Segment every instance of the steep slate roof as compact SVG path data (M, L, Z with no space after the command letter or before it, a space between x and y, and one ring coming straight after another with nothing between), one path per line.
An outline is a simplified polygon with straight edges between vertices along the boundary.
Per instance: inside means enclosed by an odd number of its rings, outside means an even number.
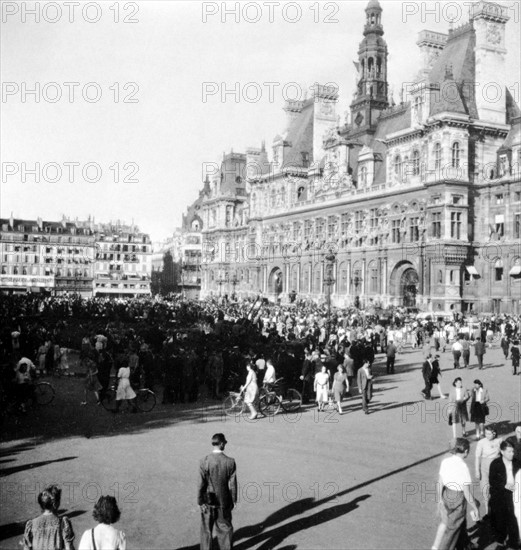
M376 154L378 152L382 159L382 162L376 162L375 167L375 177L374 182L377 184L386 182L386 158L387 146L382 141L378 141L378 139L384 140L390 134L410 128L411 124L411 103L405 103L402 109L390 116L386 116L385 112L378 120L376 132L371 146Z
M513 144L521 141L521 117L518 117L512 124L512 126L505 140L501 146L499 150L504 150L512 148Z
M301 152L307 152L309 155L309 162L314 161L313 140L314 127L313 122L315 105L319 105L311 98L305 101L302 111L295 118L288 129L285 139L291 146L284 148L284 164L289 164L293 166L303 166L303 161Z
M474 96L475 68L475 61L474 50L476 41L475 36L475 31L471 22L455 30L450 32L446 45L435 62L428 76L429 83L441 86L447 81L446 75L447 67L452 69L452 80L458 85L460 98L451 99L457 94L452 92L455 84L451 84L452 88L446 88L447 93L443 94L440 89L439 106L437 101L431 102L431 115L447 110L464 113L474 118L478 118L478 114Z
M506 103L506 123L511 124L515 118L521 117L521 111L515 101L508 87L505 87L505 91L506 95L505 99Z

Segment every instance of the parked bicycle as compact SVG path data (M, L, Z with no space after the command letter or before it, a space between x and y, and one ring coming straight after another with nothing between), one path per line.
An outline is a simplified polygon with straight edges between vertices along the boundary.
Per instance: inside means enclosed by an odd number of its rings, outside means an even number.
M280 378L276 380L274 384L264 387L264 392L260 398L260 411L267 416L275 416L282 408L285 412L292 413L298 412L301 408L302 404L302 394L293 388L284 389L282 384L283 378Z

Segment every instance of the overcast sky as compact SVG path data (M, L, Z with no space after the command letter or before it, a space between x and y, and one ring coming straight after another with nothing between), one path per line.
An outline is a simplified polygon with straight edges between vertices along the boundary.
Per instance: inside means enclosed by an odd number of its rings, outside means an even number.
M284 130L283 94L294 99L300 92L291 82L308 89L315 83L337 82L341 93L337 112L343 115L353 95L355 71L353 65L362 36L367 2L258 2L241 3L238 17L223 13L224 6L232 10L235 2L147 1L137 2L83 2L75 6L40 1L35 23L35 2L2 2L1 75L3 86L1 129L2 182L0 208L2 217L61 219L62 215L84 219L90 214L98 221L133 221L156 240L169 236L180 223L182 213L197 197L203 178L203 164L220 161L223 151L243 152L247 146L259 146L263 138L269 147L274 136ZM405 2L382 0L384 29L389 51L389 79L398 102L401 83L412 80L418 69L417 33L424 28L446 32L451 17L457 26L468 21L468 8L461 2ZM519 103L519 2L501 2L509 8L510 20L507 24L508 72L504 81ZM222 98L223 86L232 89L239 83L239 103L231 93ZM39 88L38 101L23 90ZM38 183L33 173L36 163L40 163ZM203 102L203 88L209 93Z

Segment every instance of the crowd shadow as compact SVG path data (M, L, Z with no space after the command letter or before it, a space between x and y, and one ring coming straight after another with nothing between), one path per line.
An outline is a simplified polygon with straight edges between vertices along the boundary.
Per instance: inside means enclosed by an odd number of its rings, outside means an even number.
M294 534L340 517L349 513L358 508L360 503L372 496L371 494L363 494L348 502L323 509L310 516L301 517L307 512L334 501L351 493L358 491L384 479L388 478L445 455L448 451L444 450L433 455L418 460L410 464L398 468L318 500L309 497L293 502L271 514L262 522L239 528L234 535L234 549L239 550L247 550L258 545L258 550L268 550L278 547L288 537ZM199 549L199 544L181 547L177 550L195 550ZM288 523L280 524L295 517L299 516ZM297 548L299 545L292 545L287 548Z
M25 530L25 526L30 517L25 520L11 523L3 525L0 525L0 540L5 540L10 539L16 537L20 537L24 534ZM69 512L65 510L59 510L59 516L66 515L70 519L81 515L86 513L86 510L76 510Z
M68 457L64 457L57 459L50 460L30 463L12 467L0 469L0 477L3 477L17 473L27 470L36 468L50 464L72 460L78 458L77 456L72 456Z

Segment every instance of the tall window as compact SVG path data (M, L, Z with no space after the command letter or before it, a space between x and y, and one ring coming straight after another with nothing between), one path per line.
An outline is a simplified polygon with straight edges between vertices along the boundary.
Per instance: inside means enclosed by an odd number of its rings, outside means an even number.
M332 240L336 237L337 227L337 221L336 216L329 216L328 219L327 232L327 236L328 240Z
M401 242L400 225L400 220L393 220L392 223L392 230L391 235L392 243L393 243L397 244Z
M347 213L343 213L341 216L341 235L344 236L347 234L348 225L349 219L349 214Z
M419 220L418 216L410 219L410 242L414 242L419 240Z
M495 218L495 232L498 238L499 238L503 237L505 233L504 224L504 215L496 215Z
M319 217L316 221L316 236L317 240L321 240L325 239L325 223L324 219L320 218Z
M420 173L420 154L418 150L414 150L412 156L412 175L417 177Z
M356 233L358 233L362 230L363 220L363 212L359 211L355 211L355 229Z
M441 170L442 162L442 150L441 145L438 141L434 147L434 167L435 171L439 172Z
M460 239L461 237L461 212L451 212L451 238L456 239Z
M403 169L402 159L400 155L399 154L395 156L394 161L394 172L396 177L401 181L402 177Z
M311 237L312 225L312 221L310 220L306 220L304 224L304 235L305 239L310 239Z
M378 292L378 269L376 268L371 268L370 273L370 292L374 293Z
M416 118L417 122L421 122L422 118L422 97L416 97L415 100L415 105L414 103Z
M432 237L437 239L441 238L441 212L434 212L432 215Z
M460 166L460 146L458 142L455 142L452 147L452 167L457 168L461 167Z
M363 166L360 169L360 174L359 178L360 182L360 187L365 187L367 184L367 167Z
M378 225L378 220L377 209L371 209L370 212L369 224L371 229L376 229Z
M521 214L518 213L514 215L514 238L519 239L521 238Z

